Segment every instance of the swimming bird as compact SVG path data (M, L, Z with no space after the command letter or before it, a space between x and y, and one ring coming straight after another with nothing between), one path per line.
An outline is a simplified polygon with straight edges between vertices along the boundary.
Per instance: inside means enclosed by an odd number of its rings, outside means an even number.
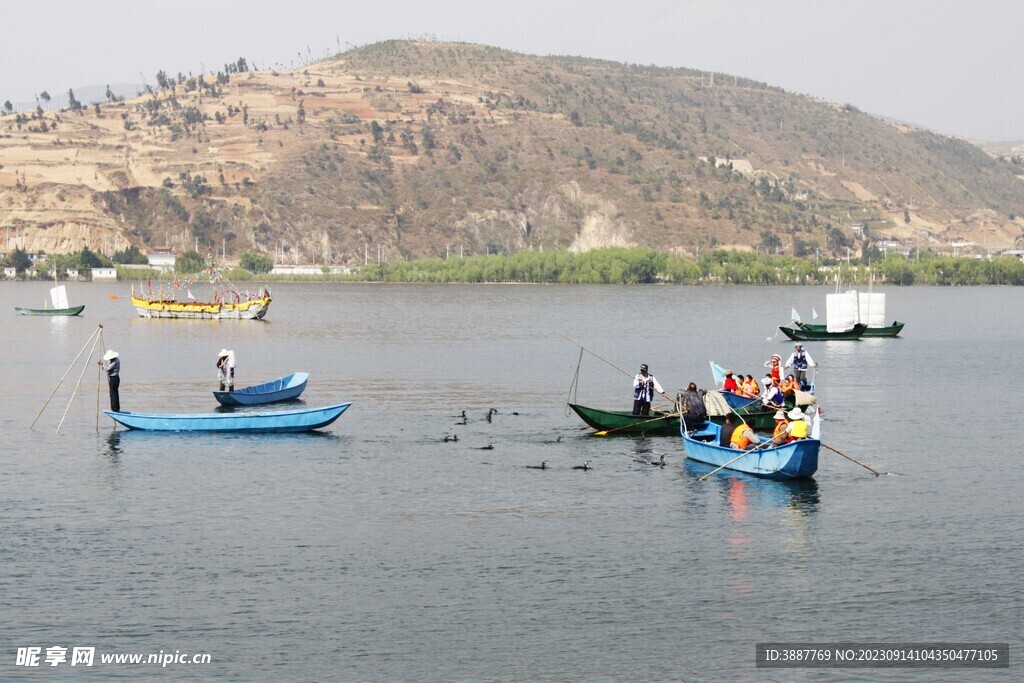
M490 450L494 449L494 444L493 442L489 442L487 446L480 447L481 450Z
M444 442L450 442L448 441L456 442L459 440L457 434L451 435L445 434L445 435L443 439Z
M586 460L583 464L572 467L572 469L577 470L588 470L592 469L591 464L590 466L591 460Z
M544 460L540 465L528 465L525 467L535 469L540 469L544 470L548 469L547 465L548 461Z
M498 413L498 412L495 408L490 408L485 416L485 418L489 424L492 420L493 415Z
M666 455L662 454L659 461L649 461L649 464L656 466L663 467L667 464L665 459Z
M467 425L467 420L465 416L465 414L463 414L461 421L454 423L456 425Z

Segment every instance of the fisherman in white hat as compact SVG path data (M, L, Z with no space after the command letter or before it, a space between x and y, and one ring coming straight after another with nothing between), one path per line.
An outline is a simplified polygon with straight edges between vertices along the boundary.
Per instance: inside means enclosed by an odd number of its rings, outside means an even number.
M107 373L109 390L110 404L112 412L120 412L119 392L120 376L119 378L120 366L119 353L113 350L108 350L98 362Z
M233 351L222 348L218 355L216 366L218 370L218 376L220 391L233 391L235 371L235 355Z
M790 422L787 428L791 440L803 439L808 437L809 425L807 421L806 416L799 407L795 407L786 414Z

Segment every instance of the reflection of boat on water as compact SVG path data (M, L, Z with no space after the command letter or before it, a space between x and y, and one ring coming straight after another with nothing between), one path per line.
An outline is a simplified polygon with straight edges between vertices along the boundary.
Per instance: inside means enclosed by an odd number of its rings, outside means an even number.
M720 474L702 483L716 486L730 505L739 500L750 509L767 509L784 508L805 514L817 512L820 502L819 484L813 479L795 480L774 480L730 471ZM710 465L687 459L683 463L684 473L698 479L713 469ZM743 495L739 498L735 487L737 482L742 482Z

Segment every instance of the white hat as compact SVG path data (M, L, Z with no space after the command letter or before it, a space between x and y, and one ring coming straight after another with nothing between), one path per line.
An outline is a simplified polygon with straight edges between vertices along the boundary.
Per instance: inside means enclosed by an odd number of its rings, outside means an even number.
M781 409L775 413L774 418L776 420L781 420L786 419L786 416Z
M789 419L794 420L803 419L805 416L799 407L794 407L788 414Z
M223 349L219 352L218 357L224 357L229 355L230 351L226 349L222 348Z
M113 350L109 350L103 355L103 360L109 361L114 359L119 356L118 352Z

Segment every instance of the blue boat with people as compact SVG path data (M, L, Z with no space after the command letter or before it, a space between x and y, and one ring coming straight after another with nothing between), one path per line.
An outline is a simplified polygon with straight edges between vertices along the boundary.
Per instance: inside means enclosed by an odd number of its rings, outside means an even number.
M303 372L298 372L261 384L247 387L232 391L214 391L213 395L220 404L227 406L243 406L262 405L299 398L306 386L310 374Z
M814 475L818 466L818 459L821 443L819 438L801 439L777 446L756 447L743 451L719 445L721 436L721 426L710 421L691 426L689 433L685 427L680 431L687 457L692 460L761 477L778 480L806 479ZM772 444L771 437L766 437L764 444Z
M352 403L344 403L336 405L314 408L272 412L250 412L187 414L160 414L102 411L115 421L131 430L174 432L270 433L306 432L324 427L338 419Z

